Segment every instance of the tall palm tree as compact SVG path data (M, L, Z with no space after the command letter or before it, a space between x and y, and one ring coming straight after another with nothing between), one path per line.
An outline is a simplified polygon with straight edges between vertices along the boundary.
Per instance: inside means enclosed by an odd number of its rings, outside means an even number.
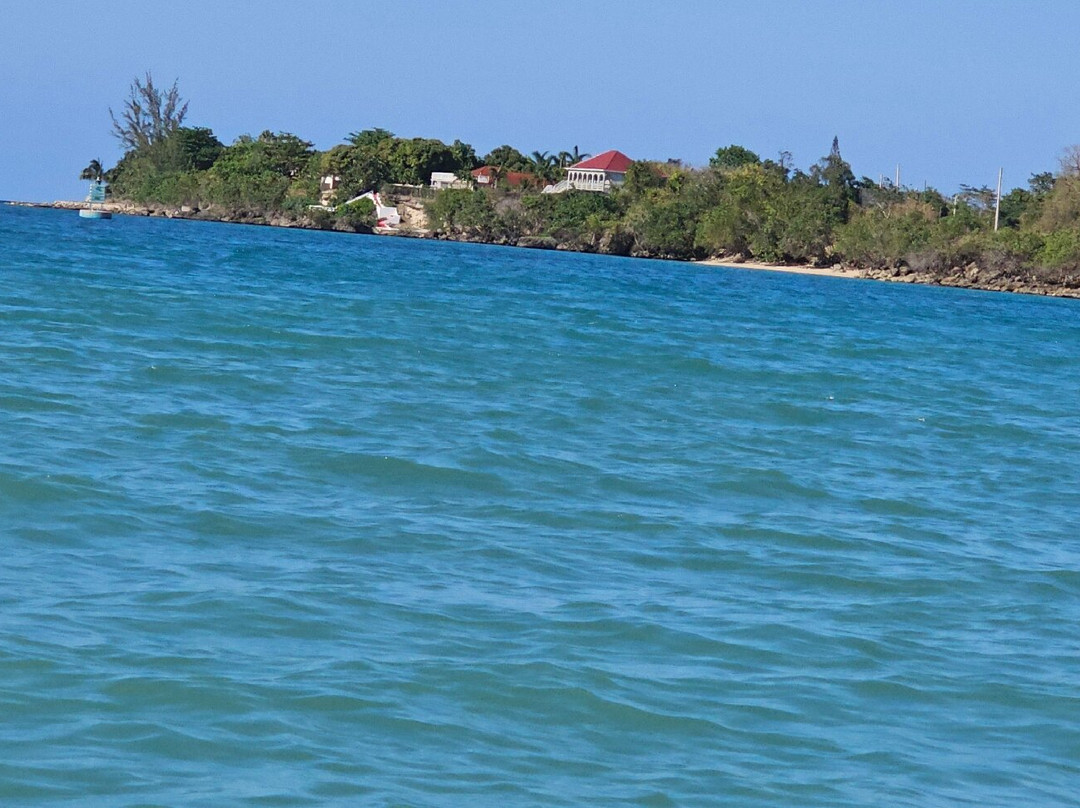
M539 177L546 180L550 180L554 179L557 160L547 152L533 151L531 157L533 172Z
M592 156L592 154L580 152L579 148L576 144L570 154L571 164L572 165L587 159Z
M572 156L570 152L564 151L560 151L556 157L558 168L564 168L571 164Z
M79 178L81 180L86 180L99 181L103 179L104 173L101 162L94 158L81 172Z

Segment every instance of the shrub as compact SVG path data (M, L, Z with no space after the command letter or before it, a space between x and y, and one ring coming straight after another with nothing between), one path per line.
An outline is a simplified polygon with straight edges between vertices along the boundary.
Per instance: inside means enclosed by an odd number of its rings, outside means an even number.
M1080 268L1080 228L1072 228L1053 231L1045 236L1043 245L1035 256L1036 262L1046 267L1073 269Z
M363 230L369 230L377 224L375 204L369 198L363 198L352 202L338 206L334 212L334 216L337 222L345 227L356 231Z
M835 231L835 251L846 260L859 265L880 267L898 265L910 254L918 252L931 241L933 224L936 220L936 213L930 204L914 200L907 200L891 205L861 209L846 223L837 227Z

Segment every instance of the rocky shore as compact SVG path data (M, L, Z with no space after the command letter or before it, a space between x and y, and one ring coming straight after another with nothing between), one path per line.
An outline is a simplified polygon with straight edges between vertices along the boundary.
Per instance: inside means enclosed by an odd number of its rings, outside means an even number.
M1018 267L995 269L982 268L973 263L962 267L956 266L942 272L918 271L909 267L891 268L867 268L838 264L828 267L777 265L745 262L740 255L708 259L700 263L749 269L864 279L912 284L945 286L990 291L1072 298L1080 298L1080 273L1053 272L1049 273Z
M830 267L777 265L747 262L742 256L722 256L699 262L708 265L864 279L913 284L945 286L990 291L1080 299L1080 273L1057 272L1021 267L986 268L971 264L938 272L916 270L910 267L888 268L865 268L838 264ZM373 231L369 229L347 227L338 223L318 220L307 215L287 212L229 211L184 207L148 206L119 201L103 203L103 208L116 214L136 216L147 216L290 228L356 232L479 243L492 243L488 240L462 235L434 234L427 229L421 200L398 200L405 227L391 231ZM505 239L497 243L525 248L576 251L609 252L602 244L597 250L582 249L580 245L560 242L551 237L526 236L515 239ZM16 206L75 210L85 207L86 203L79 201L57 201L49 203L9 202Z

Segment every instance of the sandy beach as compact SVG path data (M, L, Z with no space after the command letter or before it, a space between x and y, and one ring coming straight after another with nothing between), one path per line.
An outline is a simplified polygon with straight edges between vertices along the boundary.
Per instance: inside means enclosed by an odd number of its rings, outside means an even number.
M834 277L861 277L856 270L846 270L829 267L814 267L807 265L778 265L753 262L734 262L722 259L704 259L693 263L710 266L720 266L728 268L756 270Z

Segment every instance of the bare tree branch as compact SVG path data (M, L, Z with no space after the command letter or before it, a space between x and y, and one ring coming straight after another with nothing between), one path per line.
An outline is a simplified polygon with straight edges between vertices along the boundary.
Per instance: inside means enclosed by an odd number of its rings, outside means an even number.
M135 77L131 85L128 98L124 101L119 119L110 107L109 111L113 126L112 134L119 140L126 150L138 150L147 148L167 136L181 126L187 113L188 103L180 98L177 81L164 93L155 86L149 70L145 75L145 81Z
M1061 172L1063 176L1080 176L1080 145L1072 145L1065 149L1060 161Z

